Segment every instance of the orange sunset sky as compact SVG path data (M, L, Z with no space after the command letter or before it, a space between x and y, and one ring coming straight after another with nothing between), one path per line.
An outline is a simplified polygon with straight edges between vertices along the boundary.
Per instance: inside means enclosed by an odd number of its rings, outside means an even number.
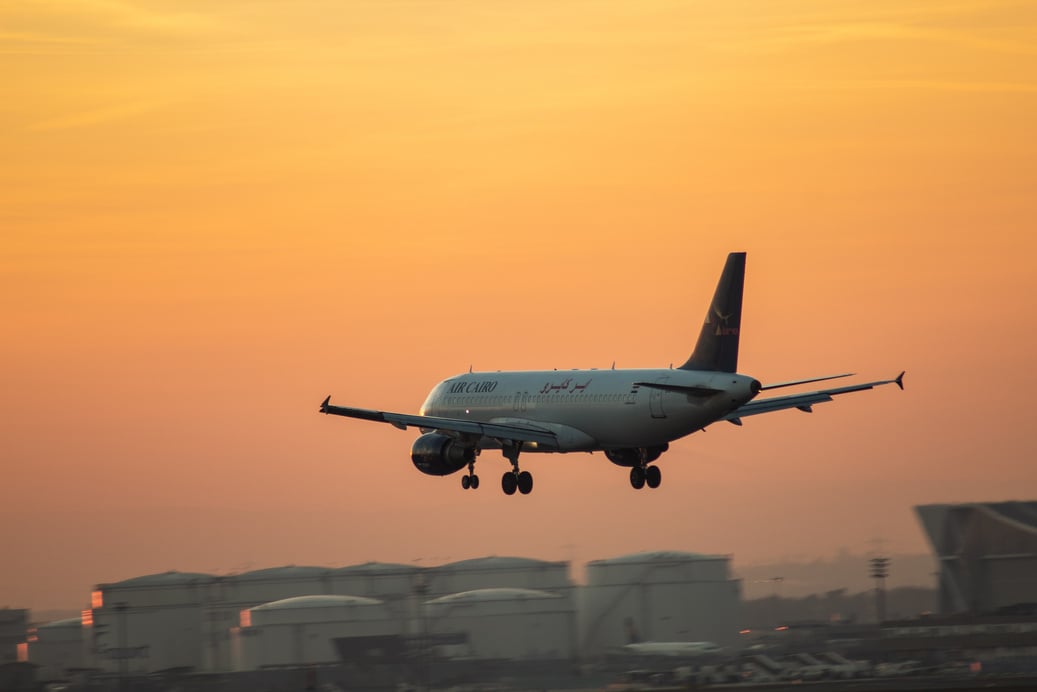
M222 573L282 564L344 565L373 560L427 565L490 554L584 561L657 548L731 554L737 565L872 549L916 553L929 550L910 508L918 503L1031 499L1037 494L1033 413L1037 324L1037 4L997 0L690 0L366 0L81 0L0 2L0 304L1 606L80 608L94 584L170 569ZM463 493L458 477L423 477L408 461L414 431L317 414L320 401L413 412L438 379L469 369L667 366L688 356L727 251L748 251L740 370L766 382L851 371L876 379L907 371L905 392L886 387L819 406L810 416L792 410L714 427L676 443L662 459L663 488L639 492L602 455L526 456L537 483L532 496L503 497L497 480L507 466L498 453L485 453L477 466L485 487Z

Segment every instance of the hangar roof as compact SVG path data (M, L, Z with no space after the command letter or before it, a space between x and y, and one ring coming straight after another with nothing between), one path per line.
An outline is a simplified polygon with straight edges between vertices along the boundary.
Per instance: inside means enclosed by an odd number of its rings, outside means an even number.
M232 578L241 581L277 579L319 578L332 572L327 567L286 565L278 567L265 568L242 573Z
M515 588L489 588L473 590L445 596L428 601L429 604L438 604L476 602L507 601L539 599L550 599L563 598L560 595L538 590Z
M69 628L77 626L82 627L82 617L74 617L48 622L37 627L37 630L54 628L53 629Z
M379 605L383 602L376 599L363 597L340 595L309 595L287 598L256 606L250 609L262 611L298 609L305 608L326 608L340 606L367 605Z
M490 556L457 561L439 566L438 569L500 569L530 567L539 567L551 565L561 565L565 563L544 561L530 558L501 556Z
M728 556L676 551L648 551L594 561L588 564L596 565L611 564L634 564L654 562L685 562L707 560L727 560Z
M100 585L101 588L127 588L173 586L182 585L203 581L213 580L214 576L209 574L172 571L167 572L140 576L109 584Z
M348 573L410 573L424 570L424 568L413 565L398 563L369 562L361 564L353 565L333 569L335 574Z

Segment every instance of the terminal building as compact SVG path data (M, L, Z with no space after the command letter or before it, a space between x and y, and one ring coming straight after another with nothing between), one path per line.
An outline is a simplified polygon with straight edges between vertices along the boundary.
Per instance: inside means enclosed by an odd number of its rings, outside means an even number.
M1011 614L1015 611L1037 609L1037 501L922 505L914 508L931 545L939 568L939 607L941 615L967 614L972 615Z

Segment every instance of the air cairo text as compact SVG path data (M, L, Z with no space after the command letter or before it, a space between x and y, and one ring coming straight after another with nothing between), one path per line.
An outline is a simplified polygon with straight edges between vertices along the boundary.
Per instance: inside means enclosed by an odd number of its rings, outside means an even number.
M494 391L498 383L496 380L476 381L463 381L454 382L450 388L449 393L453 394L462 393L472 394L479 393L488 393Z

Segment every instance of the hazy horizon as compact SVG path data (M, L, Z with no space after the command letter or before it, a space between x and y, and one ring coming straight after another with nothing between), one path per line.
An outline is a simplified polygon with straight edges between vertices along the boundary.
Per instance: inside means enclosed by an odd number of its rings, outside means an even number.
M570 577L577 583L586 583L585 567L588 562L655 550L729 555L733 578L742 579L743 598L751 599L774 595L800 597L845 587L852 592L874 587L868 575L867 558L875 552L871 546L856 552L844 546L832 554L779 554L747 560L725 551L701 550L692 545L657 545L618 552L584 550L567 544L546 554L516 551L499 551L485 554L444 550L417 555L391 548L364 553L356 549L341 553L331 546L327 519L348 516L334 511L297 513L291 522L282 522L277 516L258 511L201 511L196 508L191 516L182 509L149 509L130 513L130 519L149 519L166 528L155 537L176 554L186 552L175 542L188 539L199 530L198 520L210 522L222 515L226 521L222 527L213 526L203 549L194 548L194 558L176 561L165 558L162 553L142 556L140 549L144 537L127 530L118 555L97 555L92 559L63 567L47 555L49 570L13 593L9 590L0 595L0 607L29 608L34 611L72 612L88 606L93 586L169 571L225 576L286 565L335 568L371 562L403 564L432 567L467 559L492 556L507 556L570 562ZM222 535L242 532L241 525L256 525L261 532L279 521L286 532L293 532L319 518L325 528L307 532L304 538L292 538L290 550L271 550L256 542L234 546L225 554L220 552ZM930 553L910 554L880 551L893 558L888 588L903 586L933 586L934 559ZM52 535L46 543L59 551L73 552L80 538L99 528L113 531L114 525L103 520L86 525L74 522L64 523L64 539ZM34 571L30 561L9 563L12 570ZM109 513L109 522L124 522L126 514ZM177 523L175 519L193 516L194 521ZM18 594L22 600L11 602L5 599ZM778 585L769 580L778 575L783 579ZM61 519L73 519L71 515L56 514ZM6 513L0 513L0 518L11 519ZM237 515L240 526L230 517Z
M462 0L367 1L52 0L0 6L0 70L9 77L0 116L0 363L0 450L4 481L0 600L14 606L85 597L91 584L157 571L376 559L407 562L499 554L582 560L660 549L729 553L753 563L784 555L929 551L911 507L930 503L1029 499L1037 485L1030 400L1037 385L1032 346L1037 340L1037 136L1037 7L1004 0L937 2L782 0L502 3ZM507 462L487 451L476 466L484 487L462 492L458 477L423 477L408 459L415 432L316 412L325 395L338 404L414 413L436 381L469 370L664 366L686 360L729 251L748 252L739 369L765 383L851 371L859 381L905 375L906 391L885 387L816 406L812 414L785 411L714 426L676 442L660 460L663 487L639 494L603 455L526 455L522 465L537 477L532 496L504 497L498 484Z

